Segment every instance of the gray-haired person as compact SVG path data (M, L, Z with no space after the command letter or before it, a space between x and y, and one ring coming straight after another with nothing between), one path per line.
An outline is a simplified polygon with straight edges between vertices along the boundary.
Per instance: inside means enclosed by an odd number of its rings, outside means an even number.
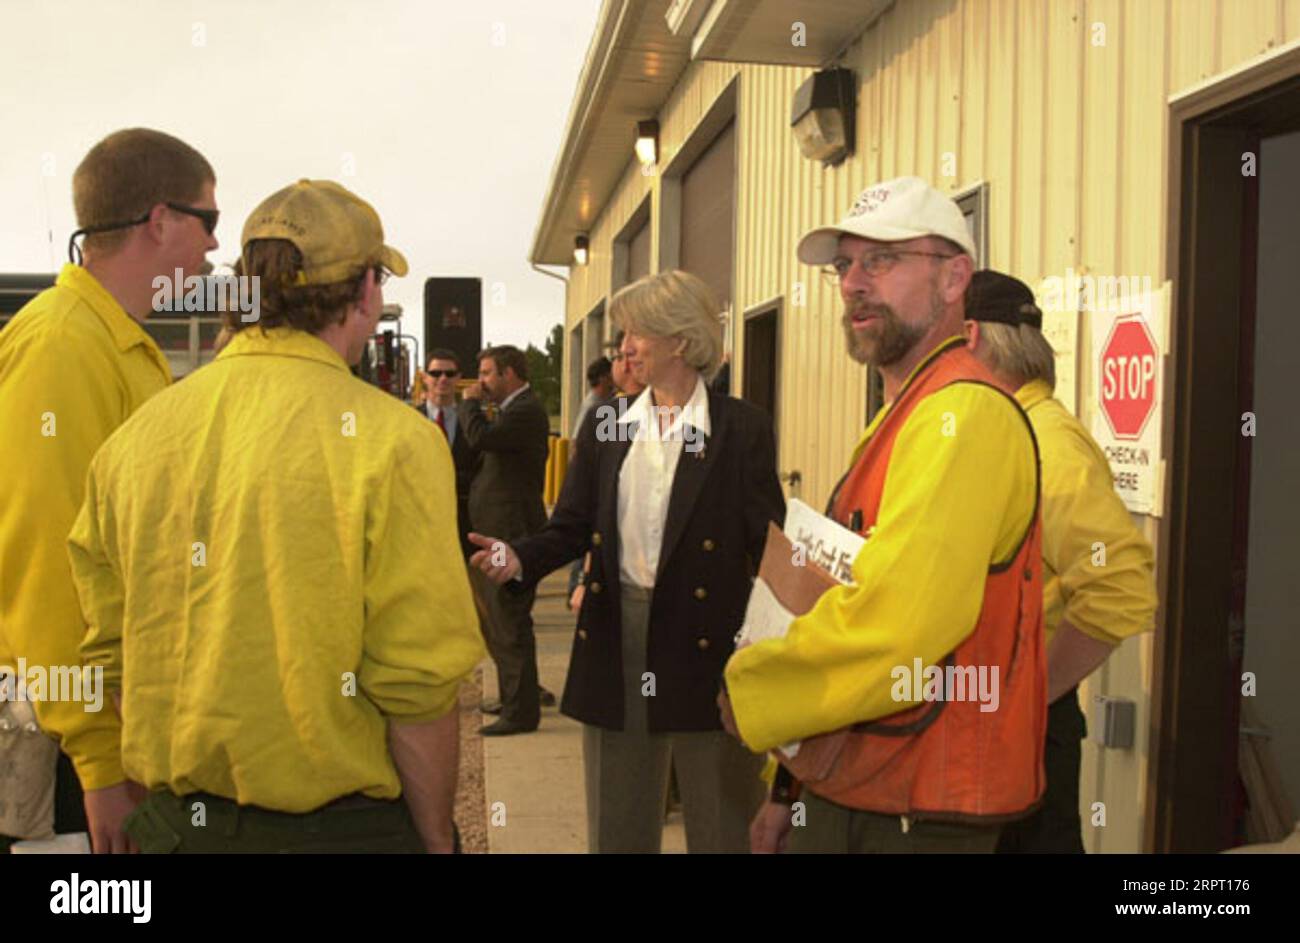
M627 331L623 347L632 374L647 387L625 410L606 403L582 426L578 451L551 519L540 533L502 548L493 536L470 535L482 549L470 561L496 581L526 587L591 549L592 553L561 710L584 724L583 753L591 852L658 852L670 768L675 769L682 799L688 850L695 852L745 852L749 849L748 823L762 801L761 758L723 733L715 701L723 666L734 648L769 523L784 521L784 500L776 474L774 434L770 418L751 404L708 390L706 379L717 369L722 351L717 301L701 280L685 272L671 271L640 279L613 296L610 315Z

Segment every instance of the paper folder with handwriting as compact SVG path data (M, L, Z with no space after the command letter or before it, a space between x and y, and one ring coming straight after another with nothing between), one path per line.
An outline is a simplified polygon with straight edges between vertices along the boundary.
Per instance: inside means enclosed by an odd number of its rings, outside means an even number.
M742 645L783 637L796 617L810 611L823 593L837 585L851 583L852 562L865 542L864 538L823 515L797 499L788 501L784 532L770 523L760 569L750 597L743 626L737 640ZM801 743L795 742L778 748L783 758L792 759L798 755Z

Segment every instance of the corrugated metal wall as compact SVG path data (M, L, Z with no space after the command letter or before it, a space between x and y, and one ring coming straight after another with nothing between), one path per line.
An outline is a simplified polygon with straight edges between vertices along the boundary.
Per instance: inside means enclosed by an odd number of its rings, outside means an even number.
M590 233L589 261L585 267L572 267L566 301L566 330L572 328L610 294L613 272L613 242L646 198L651 200L650 237L651 272L657 271L660 253L661 225L659 207L659 177L646 175L634 160L630 143L628 167ZM725 63L695 63L687 67L680 82L660 112L660 166L667 166L689 137L690 133L735 76L740 67ZM566 424L578 404L565 399L563 411ZM570 361L570 351L565 347L565 377L571 376L575 368Z
M825 169L800 157L789 128L790 97L809 70L763 66L740 66L735 290L737 315L775 297L783 297L780 468L803 472L802 498L818 506L826 500L864 423L866 390L863 370L844 356L837 293L793 256L797 237L808 228L835 220L867 183L905 174L917 174L954 193L982 180L990 184L988 266L1011 272L1034 286L1044 277L1078 273L1149 276L1154 287L1163 281L1165 203L1167 187L1166 120L1167 97L1300 37L1299 0L899 0L845 55L860 81L857 153L839 168ZM1081 793L1086 811L1093 801L1105 803L1106 827L1085 829L1090 851L1135 851L1141 849L1152 651L1151 635L1123 647L1092 680L1084 697L1102 691L1138 701L1138 743L1132 752L1086 749ZM592 309L609 289L611 239L656 184L631 165L591 236L592 260L585 270L574 269L567 302L570 326ZM735 74L734 64L692 64L661 114L661 142L668 160ZM1090 362L1085 319L1078 344L1080 403L1092 401L1085 365ZM659 212L652 204L653 258L658 259ZM743 376L743 350L737 349L733 377ZM1147 536L1155 540L1155 521L1145 521Z

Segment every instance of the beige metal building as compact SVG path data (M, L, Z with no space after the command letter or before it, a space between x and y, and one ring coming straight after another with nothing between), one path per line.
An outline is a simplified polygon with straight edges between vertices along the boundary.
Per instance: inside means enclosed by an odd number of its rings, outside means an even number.
M1294 226L1300 194L1284 173L1300 156L1300 0L606 0L583 69L531 252L534 264L567 265L565 427L581 398L583 367L613 330L603 314L612 292L643 273L681 266L705 277L726 303L732 391L770 409L777 425L780 470L789 494L822 506L875 405L866 373L844 354L837 292L794 256L800 233L838 218L867 183L907 174L920 175L959 198L981 247L980 264L1012 273L1034 286L1069 275L1145 277L1172 290L1159 412L1163 425L1159 506L1139 522L1158 552L1161 605L1156 632L1125 644L1085 686L1084 704L1101 695L1136 703L1135 738L1130 748L1085 744L1081 802L1089 851L1221 849L1235 843L1243 672L1254 672L1253 728L1266 728L1293 809L1300 796L1300 704L1285 671L1300 671L1298 517L1284 484L1300 473L1300 455L1285 431L1286 365L1279 358L1299 340L1282 279L1300 253ZM792 99L815 69L852 69L856 100L853 152L835 167L802 157L791 127ZM1081 311L1055 339L1078 383L1061 394L1087 425L1098 408L1090 377L1089 311ZM657 120L657 154L649 167L633 156L639 121ZM1242 435L1246 411L1258 417L1259 433ZM573 263L578 238L589 246L586 264Z

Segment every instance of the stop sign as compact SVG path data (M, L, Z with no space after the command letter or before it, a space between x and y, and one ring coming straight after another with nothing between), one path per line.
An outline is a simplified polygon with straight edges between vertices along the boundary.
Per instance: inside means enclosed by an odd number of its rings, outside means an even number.
M1155 403L1159 352L1143 318L1139 315L1129 315L1116 320L1101 351L1100 378L1100 405L1112 432L1118 439L1138 439L1154 411Z

